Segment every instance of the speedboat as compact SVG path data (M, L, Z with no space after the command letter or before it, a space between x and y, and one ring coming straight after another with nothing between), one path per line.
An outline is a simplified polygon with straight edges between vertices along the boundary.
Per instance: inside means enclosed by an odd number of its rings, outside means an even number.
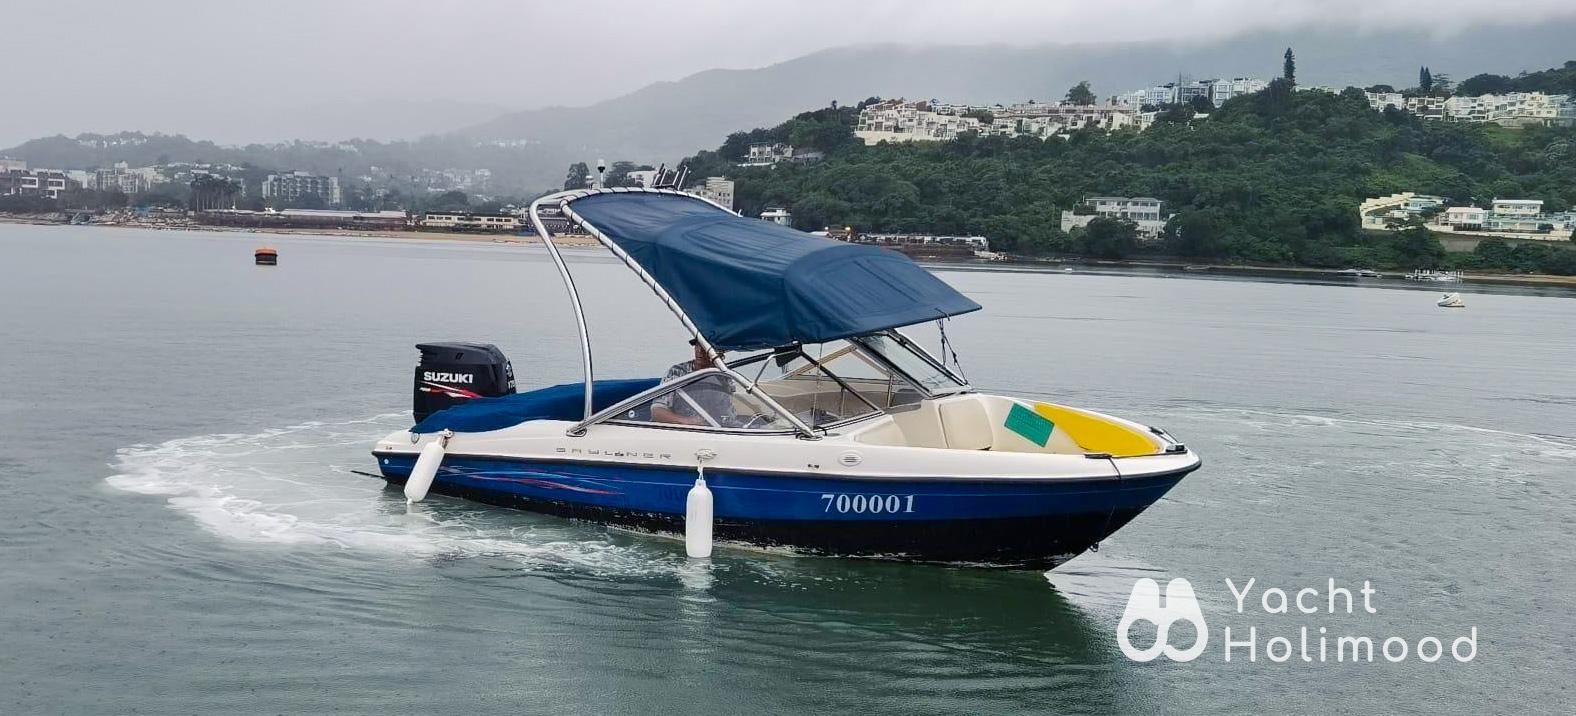
M1039 400L978 392L965 380L942 323L943 359L925 350L901 329L977 311L982 307L896 251L816 237L777 224L739 216L708 199L670 189L600 188L557 193L533 202L528 212L565 284L580 332L582 381L515 394L513 370L499 351L486 344L427 344L416 372L417 424L379 439L373 452L382 477L416 500L433 493L660 534L685 535L692 556L709 554L710 544L787 549L793 553L1019 568L1051 568L1093 547L1135 518L1201 465L1200 457L1164 430L1089 410ZM573 276L541 218L547 207L574 222L633 271L694 339L695 369L670 378L595 379L591 343Z
M1436 303L1437 306L1451 308L1464 308L1465 304L1459 293L1446 293Z

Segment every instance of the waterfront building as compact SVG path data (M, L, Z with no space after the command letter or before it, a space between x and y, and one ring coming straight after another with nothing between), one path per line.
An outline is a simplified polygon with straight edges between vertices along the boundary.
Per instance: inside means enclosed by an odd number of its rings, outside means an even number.
M539 207L537 212L543 226L551 236L584 234L583 230L569 219L556 204L544 204ZM528 207L521 209L517 215L521 217L522 226L530 227L534 232L535 228L531 219Z
M422 228L464 231L499 232L513 233L522 229L524 225L520 216L511 214L480 214L465 212L426 212L416 223Z
M1553 221L1544 214L1542 200L1504 199L1495 198L1492 203L1492 208L1483 227L1489 231L1510 232L1544 232L1554 229Z
M1068 233L1075 228L1087 226L1093 220L1100 217L1129 220L1137 225L1139 234L1148 238L1158 238L1171 217L1161 213L1163 200L1147 197L1091 197L1085 199L1079 209L1061 212L1061 230Z
M990 240L982 236L939 236L931 234L860 234L852 239L853 243L870 244L897 245L904 244L955 244L977 249L990 249Z
M702 186L694 193L718 203L731 211L734 206L734 182L724 177L716 176L707 178Z
M1359 209L1361 227L1367 229L1383 230L1389 228L1392 224L1443 206L1446 201L1444 197L1419 194L1412 192L1403 192L1392 195L1368 199L1360 204Z
M162 183L163 177L155 167L132 168L125 162L117 162L112 167L95 170L93 187L100 191L117 191L130 195L148 192L155 183Z
M1487 221L1488 211L1480 207L1451 207L1446 209L1442 216L1441 223L1458 230L1473 230L1482 229Z
M1408 218L1435 212L1429 227L1432 231L1529 240L1560 241L1568 240L1576 226L1576 212L1544 213L1542 200L1514 199L1494 199L1489 209L1471 206L1444 207L1443 197L1404 192L1398 194L1366 200L1359 207L1361 224L1364 229L1382 230Z
M0 157L0 173L4 173L14 171L27 171L27 164L24 160L19 160L2 157Z
M781 208L769 208L760 214L761 219L767 221L783 226L792 226L792 215L787 209Z
M286 174L269 174L263 182L261 196L266 200L272 199L291 201L307 196L315 196L332 205L341 203L341 188L337 177L317 175L304 171L294 171Z
M1495 198L1492 203L1493 212L1496 216L1513 217L1530 217L1542 215L1543 200L1503 199Z
M64 193L77 185L62 171L36 169L32 170L25 169L0 170L0 196L14 195L25 196L37 196L57 199Z
M256 211L230 209L197 212L195 216L201 223L215 225L251 227L384 230L405 230L409 228L409 217L404 211L390 210L367 212L340 210L294 209Z

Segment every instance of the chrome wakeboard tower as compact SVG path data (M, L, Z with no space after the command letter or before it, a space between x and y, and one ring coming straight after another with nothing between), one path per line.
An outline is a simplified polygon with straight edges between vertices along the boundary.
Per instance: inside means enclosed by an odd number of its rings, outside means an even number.
M631 269L677 318L717 368L744 386L749 393L774 409L791 425L801 438L814 440L820 437L814 429L759 388L756 382L734 371L720 359L720 353L699 329L683 308L659 282L604 232L585 220L569 206L575 200L599 194L638 193L675 195L704 202L724 212L733 213L730 209L710 199L674 189L656 189L625 187L603 188L564 191L539 198L531 203L529 213L533 226L546 246L559 272L571 300L581 343L584 388L582 420L568 429L565 434L573 437L584 436L587 427L603 417L594 410L593 385L594 368L590 338L582 304L572 274L540 216L540 206L556 204L565 217L579 225Z

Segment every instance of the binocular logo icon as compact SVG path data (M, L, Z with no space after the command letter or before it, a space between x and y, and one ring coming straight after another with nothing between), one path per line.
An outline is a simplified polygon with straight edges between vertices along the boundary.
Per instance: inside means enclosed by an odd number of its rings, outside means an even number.
M1135 584L1117 628L1118 644L1123 654L1135 662L1150 662L1162 654L1177 662L1188 662L1200 656L1207 646L1208 632L1194 591L1189 581L1179 577L1167 583L1163 605L1158 583L1154 579L1140 578ZM1183 620L1192 623L1196 633L1195 643L1185 649L1175 649L1169 644L1168 635L1171 624ZM1142 650L1133 647L1128 634L1134 624L1144 620L1157 625L1154 645Z

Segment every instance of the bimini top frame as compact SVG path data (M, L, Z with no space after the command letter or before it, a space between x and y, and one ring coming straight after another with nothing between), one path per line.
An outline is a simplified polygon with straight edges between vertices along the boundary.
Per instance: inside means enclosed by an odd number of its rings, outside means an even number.
M818 439L819 435L808 425L759 388L754 382L726 366L716 349L672 296L633 258L597 227L583 221L569 204L574 200L597 194L626 193L670 194L704 202L728 213L734 213L729 209L707 198L676 190L616 187L608 188L573 190L553 194L534 200L529 209L532 224L548 249L570 296L581 340L585 391L582 420L567 431L570 436L583 435L589 425L598 418L593 401L593 363L589 335L583 309L572 275L540 217L540 206L556 204L567 218L578 224L616 256L641 279L676 317L718 369L743 385L749 393L773 408L805 439Z

